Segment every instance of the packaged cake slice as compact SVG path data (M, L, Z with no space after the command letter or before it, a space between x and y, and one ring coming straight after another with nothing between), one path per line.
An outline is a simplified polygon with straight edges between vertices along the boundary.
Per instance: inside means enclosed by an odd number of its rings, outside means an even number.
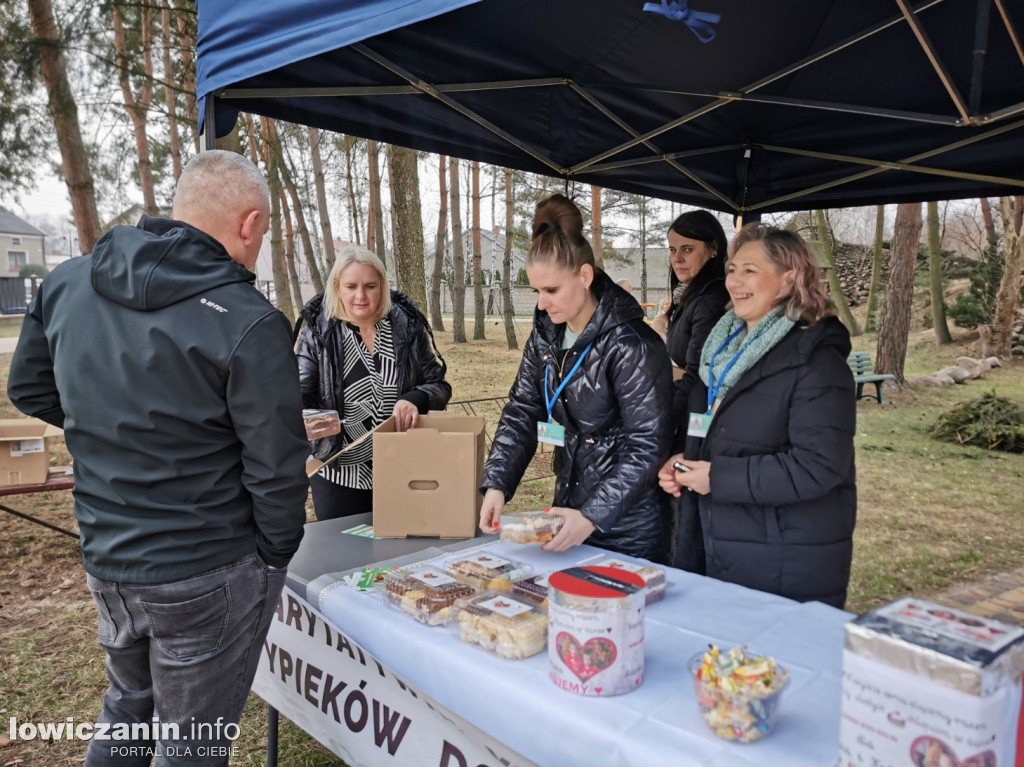
M541 574L519 580L513 583L509 593L516 598L534 605L543 612L547 612L548 598L548 574Z
M513 583L531 575L533 570L529 565L478 550L474 552L457 554L443 560L442 566L447 573L458 580L472 586L478 590L491 590L507 591L511 589Z
M513 512L501 514L499 521L499 540L517 543L546 543L551 541L564 525L564 518L558 515L547 514L542 511L528 511L526 512Z
M323 409L303 409L302 413L308 441L341 433L341 424L338 411Z
M423 623L430 625L439 625L452 622L455 617L454 605L457 599L472 596L475 592L473 587L460 582L439 568L427 564L385 572L381 589L390 603Z
M606 557L593 561L587 561L586 564L591 565L619 569L636 574L645 582L645 604L649 605L664 599L667 585L666 575L663 569L649 565L631 562L612 557Z
M459 634L462 641L480 646L506 659L522 659L541 653L547 647L547 618L534 606L515 598L504 592L486 591L457 602Z

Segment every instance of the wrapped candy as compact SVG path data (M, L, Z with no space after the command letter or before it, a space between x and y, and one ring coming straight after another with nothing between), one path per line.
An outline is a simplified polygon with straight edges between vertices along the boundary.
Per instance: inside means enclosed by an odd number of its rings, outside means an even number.
M701 715L707 725L721 738L746 743L758 740L770 732L774 724L781 695L789 680L788 671L769 658L748 654L745 647L734 648L725 653L713 644L708 651L693 656L689 663L689 668L694 677L695 690Z

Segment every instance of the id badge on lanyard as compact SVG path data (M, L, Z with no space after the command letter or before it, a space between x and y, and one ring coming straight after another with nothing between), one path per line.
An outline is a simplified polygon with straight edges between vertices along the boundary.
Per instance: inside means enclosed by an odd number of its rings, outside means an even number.
M538 442L565 447L565 426L554 422L552 415L553 405L569 381L579 368L584 358L591 349L593 341L582 352L574 365L549 398L548 391L550 387L550 367L546 367L544 393L547 412L548 416L547 421L537 421L537 438Z
M712 356L709 364L708 381L707 408L705 413L691 412L689 416L687 431L688 436L702 438L706 437L710 428L713 416L713 407L725 376L748 347L745 346L733 356L725 366L716 384L714 373L715 360L720 352L724 350L744 329L742 325L732 333Z

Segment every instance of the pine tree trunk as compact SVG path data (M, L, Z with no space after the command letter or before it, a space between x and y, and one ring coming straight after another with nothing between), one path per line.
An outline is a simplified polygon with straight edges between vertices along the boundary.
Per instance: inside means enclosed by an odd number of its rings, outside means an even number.
M164 89L168 123L169 147L172 163L172 170L175 184L179 178L183 169L180 134L178 126L177 99L178 79L175 75L172 54L172 26L170 0L161 0L161 33Z
M112 8L113 36L119 80L126 110L132 122L136 148L138 172L146 213L151 216L159 216L159 210L156 204L149 141L147 133L148 113L152 99L153 83L153 69L149 5L142 4L140 8L141 57L144 69L144 82L138 94L132 92L129 64L135 62L137 51L130 56L127 48L121 6L115 3Z
M505 168L506 219L505 226L505 244L503 256L502 273L503 317L506 333L507 346L509 350L518 349L517 335L515 330L511 272L514 217L514 202L512 176L511 169Z
M292 215L285 218L295 221L310 279L315 293L320 294L324 289L324 282L315 258L315 253L303 209L279 134L273 121L267 120L268 153L274 155L276 159L275 166L284 189L291 201ZM294 272L294 239L289 232L288 245L285 252L289 254ZM297 279L297 273L292 275L293 279ZM300 283L296 283L295 288L298 289Z
M366 247L380 257L383 262L385 258L383 236L380 175L377 148L377 142L367 140L366 145L368 164L369 203L367 222Z
M394 259L399 288L421 307L427 305L425 281L423 225L420 200L417 155L415 149L388 145L387 153L392 204L392 225L394 236Z
M328 274L335 263L335 253L332 228L327 200L324 173L320 150L320 133L318 129L309 126L307 132L317 199L319 220L325 258L325 267Z
M48 107L53 122L62 159L62 167L72 206L81 253L90 253L102 232L96 207L94 183L81 133L77 107L67 76L67 67L60 37L50 0L27 0L32 32L39 46L41 70L48 97Z
M447 158L443 155L439 155L439 211L435 242L434 259L431 277L429 310L433 329L440 332L445 331L441 306L441 283L443 270L445 238L447 228L448 206L447 171Z
M831 235L828 228L823 210L817 209L815 213L818 238L822 246L822 253L826 262L828 280L832 299L837 308L839 318L848 330L851 336L859 335L861 331L851 311L839 279L835 265Z
M995 246L997 240L997 236L992 215L990 203L988 198L980 198L981 211L983 220L984 227L986 234L986 239L989 247Z
M995 310L992 323L992 344L994 353L1003 358L1011 358L1013 327L1020 306L1022 277L1024 266L1024 235L1021 224L1021 216L1024 211L1024 195L1012 198L1006 197L1000 198L1000 206L1003 222L1003 242L1005 255L1004 270L996 296Z
M647 254L646 250L647 240L647 200L641 197L640 216L640 241L641 275L640 290L641 298L640 303L647 303L648 272L647 267Z
M592 200L591 222L592 226L592 249L596 265L603 268L602 215L602 191L600 187L591 186Z
M942 345L952 343L952 338L947 324L944 300L944 288L942 272L942 258L937 203L931 200L927 205L927 220L929 251L929 270L933 325L937 344Z
M486 321L483 291L480 212L480 205L479 162L473 161L472 166L472 226L474 306L474 327L473 336L474 340L485 340L485 325Z
M194 57L197 14L195 3L188 0L175 0L177 13L177 28L180 54L182 89L185 96L185 116L192 130L194 150L197 154L200 150L200 139L198 129L198 112L195 93L195 70Z
M905 386L904 367L910 326L914 275L922 223L920 203L904 203L898 205L892 241L890 277L882 309L875 363L876 372L895 375L897 388Z
M451 158L449 165L452 230L453 262L453 272L451 289L453 304L453 341L458 344L467 342L464 313L466 280L465 275L464 249L461 214L458 162L457 158Z
M281 193L280 200L284 233L283 249L284 263L287 270L293 303L296 308L296 317L304 303L301 293L301 286L295 259L295 238L286 197Z
M293 324L297 316L292 300L285 262L284 246L282 239L282 215L280 199L280 183L275 173L270 173L268 180L270 185L271 201L271 258L272 274L275 290L276 306Z
M883 260L884 220L884 205L878 205L876 211L876 227L874 243L872 272L866 314L866 331L872 333L877 331L877 317L879 306L881 302L881 276Z

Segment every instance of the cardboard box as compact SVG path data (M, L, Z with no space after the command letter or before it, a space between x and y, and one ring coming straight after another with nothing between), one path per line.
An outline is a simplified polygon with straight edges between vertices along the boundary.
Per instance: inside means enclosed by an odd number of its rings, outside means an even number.
M839 766L900 765L919 767L1000 767L1020 764L1021 754L1016 754L1019 722L1022 714L1021 674L1024 669L1024 629L923 600L903 598L859 617L847 624L844 651Z
M467 538L475 536L482 498L478 490L483 471L485 446L483 417L432 413L420 417L416 428L403 433L396 432L393 419L388 419L373 432L374 534L380 537L434 536L445 538Z
M30 485L45 483L48 477L50 441L63 433L61 429L34 418L0 419L0 486Z

